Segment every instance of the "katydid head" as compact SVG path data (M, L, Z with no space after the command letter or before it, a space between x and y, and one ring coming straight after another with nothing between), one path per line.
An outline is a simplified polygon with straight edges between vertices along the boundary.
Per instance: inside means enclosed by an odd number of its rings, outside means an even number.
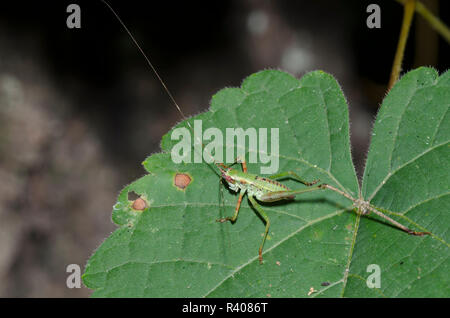
M233 177L234 173L233 172L234 170L230 167L228 167L222 163L215 163L221 173L221 177L226 180L228 184L233 184L235 183L235 179Z
M234 169L230 168L232 167L226 167L228 168L224 169L221 170L222 174L222 179L223 177L226 181L230 190L237 192L240 189L239 182L237 182L237 176L238 170Z
M237 170L233 169L232 168L227 166L222 163L215 163L216 165L219 169L221 173L221 178L223 178L226 182L231 190L236 191L240 190L239 189L238 185L236 184Z

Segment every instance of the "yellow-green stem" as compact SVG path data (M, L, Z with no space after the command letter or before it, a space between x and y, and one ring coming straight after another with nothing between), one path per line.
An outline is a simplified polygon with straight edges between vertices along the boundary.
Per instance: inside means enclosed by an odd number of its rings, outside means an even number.
M402 62L406 45L407 40L413 17L416 5L416 0L405 0L404 7L404 12L402 25L397 48L393 64L390 78L388 86L388 92L398 79L401 71Z
M437 17L421 2L417 0L415 10L430 24L433 29L437 32L450 44L450 28L448 27ZM410 0L395 0L398 2L404 5Z

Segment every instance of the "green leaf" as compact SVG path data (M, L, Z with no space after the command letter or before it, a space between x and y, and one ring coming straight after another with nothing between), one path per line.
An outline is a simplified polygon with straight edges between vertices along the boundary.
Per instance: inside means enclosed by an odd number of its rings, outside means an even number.
M352 258L348 285L343 295L357 297L374 296L374 292L367 288L365 280L367 264L378 264L381 269L381 288L376 292L387 297L450 297L449 239L450 205L449 189L450 181L450 115L448 111L450 103L450 71L439 77L436 71L430 68L420 68L405 75L393 88L384 101L376 120L372 135L372 140L367 160L362 189L363 197L376 206L401 214L405 218L395 218L410 228L417 228L431 232L432 236L421 237L407 236L402 232L367 218L362 218Z
M86 286L94 290L93 297L266 297L363 296L396 295L388 293L393 284L408 284L414 287L403 291L402 297L410 291L419 291L433 275L421 278L422 285L418 284L413 271L406 271L402 280L398 281L399 272L387 266L397 259L399 245L405 260L402 268L410 269L419 266L440 276L439 286L430 295L448 295L448 280L443 275L448 255L445 220L444 192L448 190L448 157L442 157L435 145L448 142L448 74L438 79L431 69L422 69L405 76L391 91L381 109L374 132L382 136L374 136L363 184L363 194L366 199L372 194L372 204L398 212L408 211L408 218L434 232L432 237L412 237L372 218L360 217L351 211L352 201L329 190L306 193L291 201L262 204L272 224L264 248L264 265L258 263L258 251L265 225L244 198L236 224L218 223L216 219L233 214L237 199L237 194L220 186L219 178L214 172L214 168L204 163L175 164L170 157L171 148L179 141L171 140L173 130L162 138L162 153L150 156L143 164L149 173L123 189L113 210L113 220L119 227L98 249L88 262L83 279ZM281 71L264 71L248 76L240 88L227 88L214 95L209 111L188 120L193 127L195 120L201 119L203 132L212 127L219 128L225 136L226 128L279 128L279 172L292 170L307 180L319 179L355 198L359 196L359 187L351 159L349 137L348 106L339 86L332 76L319 71L307 74L299 80ZM439 103L435 127L441 123L430 143L411 154L409 148L415 141L407 137L415 117L411 113L385 127L381 125L394 118L399 109L385 105L406 103L398 94L409 94L412 101L421 89L411 89L407 78L418 77L422 86L434 86L436 90L423 98L425 110ZM407 175L405 163L410 163L416 174L422 169L441 171L439 185L417 185L422 177ZM382 266L382 289L369 289L365 284L366 266L373 263ZM413 187L413 182L421 194L399 198L391 193L405 190L396 187ZM399 133L390 148L383 147L385 129L394 129ZM128 197L133 191L146 202L145 210L136 210ZM182 190L174 184L177 174L188 176L190 183ZM251 156L266 154L260 149L246 147L247 163ZM292 189L301 189L306 186L287 179L281 181ZM261 163L248 163L249 172L260 174ZM425 151L436 156L423 161L413 159ZM384 158L388 149L392 154L390 162ZM174 128L187 127L184 121ZM228 148L233 146L224 144L224 154ZM419 254L413 246L421 246ZM425 127L434 127L428 121ZM448 144L441 151L448 151Z

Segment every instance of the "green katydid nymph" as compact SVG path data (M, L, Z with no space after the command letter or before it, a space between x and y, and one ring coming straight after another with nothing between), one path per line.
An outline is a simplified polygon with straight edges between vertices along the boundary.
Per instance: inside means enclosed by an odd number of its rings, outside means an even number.
M214 171L226 184L230 190L240 193L239 195L233 216L218 219L217 221L222 223L229 221L233 223L237 220L242 200L246 194L252 206L265 223L265 229L262 241L259 248L258 255L259 262L263 264L263 249L270 227L270 221L263 207L260 203L294 199L295 196L303 193L322 190L331 190L349 199L353 204L353 210L363 215L366 215L372 212L386 220L396 227L412 235L420 236L431 234L428 232L416 232L403 225L381 212L381 210L361 198L355 198L350 195L331 185L323 183L319 183L319 180L305 181L293 171L282 172L266 177L262 177L258 175L248 172L246 163L244 158L238 158L235 163L239 163L243 169L235 169L222 163L218 163L212 158L215 167L211 166ZM194 130L157 71L149 59L126 26L117 14L106 1L102 0L115 16L132 40L145 59L147 63L154 73L172 102L192 133ZM307 186L300 189L296 189L292 190L276 180L288 178L292 179Z
M287 199L293 199L295 195L306 192L314 191L320 189L325 189L325 184L318 185L313 187L319 180L311 182L304 181L297 175L291 171L270 176L267 178L252 174L247 172L247 167L245 161L240 161L242 167L242 171L234 169L219 164L222 178L227 182L229 188L234 191L240 192L234 215L230 217L219 219L216 221L223 222L229 221L233 223L237 220L241 202L246 192L252 205L263 219L266 224L263 239L259 249L259 262L262 263L262 251L270 226L270 221L262 206L257 202L272 202ZM309 188L298 190L292 190L274 179L290 177L310 187Z

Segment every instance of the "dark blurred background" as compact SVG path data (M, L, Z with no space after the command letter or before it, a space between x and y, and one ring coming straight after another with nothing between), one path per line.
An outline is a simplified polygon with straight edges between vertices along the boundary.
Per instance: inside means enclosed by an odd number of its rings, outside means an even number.
M90 295L86 288L70 289L66 287L66 265L80 264L82 272L88 258L114 228L110 218L112 207L121 188L144 174L141 163L148 155L159 151L160 138L181 118L134 45L107 7L100 1L71 1L46 4L41 1L3 3L0 12L0 297L82 297ZM361 176L369 141L370 130L378 108L385 94L403 15L402 6L394 0L374 1L349 0L283 1L150 1L111 1L111 4L148 54L187 115L192 115L207 109L212 95L223 87L238 86L247 75L266 68L280 68L300 77L308 71L321 69L334 75L342 87L350 106L352 150L359 176ZM408 42L403 67L405 71L421 65L430 65L442 72L449 68L450 46L428 26L421 16L416 15ZM66 8L71 2L81 6L81 29L68 29ZM371 2L381 6L381 29L368 29L366 8ZM422 1L448 24L450 1Z

